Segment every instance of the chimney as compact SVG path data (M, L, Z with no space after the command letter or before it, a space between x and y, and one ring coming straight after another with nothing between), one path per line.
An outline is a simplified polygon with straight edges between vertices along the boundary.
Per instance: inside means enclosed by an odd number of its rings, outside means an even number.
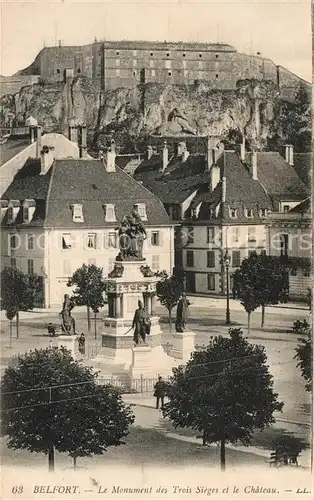
M285 159L287 163L292 166L294 165L294 158L293 145L288 145L290 144L286 145L285 146Z
M49 148L48 146L44 146L40 155L41 163L41 170L40 175L43 175L47 173L53 163L54 159L54 148Z
M186 161L189 156L189 152L186 148L182 153L182 162L186 162Z
M68 133L68 137L70 141L74 143L78 143L78 130L74 120L70 120L69 122Z
M115 158L116 160L115 142L113 141L112 140L110 148L108 148L106 155L106 157L105 168L108 173L111 173L116 171Z
M34 143L35 141L35 128L37 127L31 126L29 128L29 134L30 144Z
M222 198L221 202L224 203L226 202L226 177L223 177L222 180Z
M220 181L220 167L217 165L213 164L210 170L211 180L211 190L213 191Z
M40 158L42 145L42 128L41 126L37 126L36 141L36 158Z
M148 145L147 150L147 159L150 160L153 155L153 149L151 145Z
M218 154L219 156L220 149L220 145L219 138L217 137L208 136L207 139L207 151L206 155L207 159L207 170L210 170L210 168L217 159Z
M168 150L167 143L168 142L164 141L163 151L162 158L162 170L163 172L166 168L168 164Z
M178 156L182 156L184 151L188 150L187 149L186 144L185 142L179 142L177 146L177 154Z
M245 159L246 149L245 141L245 137L243 134L243 139L241 145L241 150L240 154L241 160L242 161L244 162L246 158Z
M258 152L254 151L252 153L252 179L254 180L258 180L257 173L257 153Z
M79 128L79 158L86 158L87 152L87 130L86 125L81 125Z

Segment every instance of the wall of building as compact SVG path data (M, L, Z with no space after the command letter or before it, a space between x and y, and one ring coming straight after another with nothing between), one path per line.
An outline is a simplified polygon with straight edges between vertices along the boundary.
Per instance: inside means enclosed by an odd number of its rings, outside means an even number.
M4 96L2 95L14 94L18 93L23 87L28 86L39 83L40 79L40 75L20 75L16 76L0 76L0 97Z
M28 259L33 260L33 272L40 276L44 276L44 267L45 239L44 230L41 228L31 227L27 227L16 230L13 226L12 229L8 228L2 228L1 233L1 268L13 265L11 259L16 259L16 267L24 273L28 273ZM16 236L17 244L17 248L13 249L10 248L10 235L14 235ZM27 241L29 235L33 235L33 250L28 249Z
M284 234L288 235L288 257L297 257L310 259L312 250L311 229L310 224L305 225L297 224L288 224L283 222L282 224L278 224L268 227L267 248L267 253L274 256L281 256L280 238L280 234ZM288 217L285 213L286 218Z
M45 266L49 279L49 288L47 295L49 303L49 307L61 304L64 294L69 292L67 285L68 280L75 270L84 264L94 264L99 267L103 267L104 277L114 268L114 262L119 250L109 246L109 233L114 233L113 229L103 228L105 229L88 229L55 230L47 231L46 262ZM172 228L160 228L149 227L147 230L147 239L144 243L143 251L147 264L155 271L165 269L168 273L172 272L174 258L173 251L173 232ZM71 249L62 249L62 235L70 234L73 243ZM96 248L89 248L87 242L88 234L96 234ZM155 246L151 244L151 235L152 231L159 232L159 245Z

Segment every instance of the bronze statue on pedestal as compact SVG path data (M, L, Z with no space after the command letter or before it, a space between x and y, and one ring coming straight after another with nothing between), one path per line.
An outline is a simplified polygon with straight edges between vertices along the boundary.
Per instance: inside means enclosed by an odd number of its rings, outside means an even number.
M62 332L66 335L74 335L76 334L75 329L75 321L73 317L71 315L71 311L74 307L74 304L68 294L65 294L64 297L63 307L60 316L62 320L61 329L62 327Z
M116 260L143 260L143 245L144 241L147 237L146 231L143 225L141 218L136 210L133 210L130 216L123 216L122 220L118 229L119 239L119 244L120 252Z

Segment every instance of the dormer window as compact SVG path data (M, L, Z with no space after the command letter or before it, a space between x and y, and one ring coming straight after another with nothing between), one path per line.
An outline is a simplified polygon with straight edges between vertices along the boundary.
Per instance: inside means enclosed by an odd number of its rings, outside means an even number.
M11 224L13 222L14 218L14 214L13 207L11 206L9 206L7 212L7 220L8 224Z
M24 205L23 208L23 222L29 222L29 207L28 205Z
M229 209L230 217L230 218L235 219L237 218L237 209L233 208L231 208Z
M267 210L265 209L260 209L260 217L266 217L267 213Z
M247 218L252 218L253 216L253 210L251 209L246 209L245 214Z
M72 213L73 221L76 222L84 222L84 219L82 209L82 205L80 204L73 204L71 208L72 208Z
M116 222L115 207L113 204L105 204L104 206L105 218L106 222Z
M146 204L142 203L137 203L139 204L135 204L134 207L135 210L141 218L142 220L147 221L146 206Z
M18 200L10 200L8 207L8 216L7 221L8 219L8 224L10 224L14 222L19 212L20 208L20 201Z
M24 223L28 223L31 221L35 211L36 205L35 200L34 200L29 199L24 201L22 209L23 217L23 221Z

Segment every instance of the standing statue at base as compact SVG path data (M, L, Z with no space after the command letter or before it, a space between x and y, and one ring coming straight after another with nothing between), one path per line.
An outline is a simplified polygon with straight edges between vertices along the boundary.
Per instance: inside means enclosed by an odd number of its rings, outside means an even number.
M61 329L62 327L62 332L67 335L74 335L76 334L75 329L75 321L73 317L71 315L71 310L73 309L74 305L68 294L65 294L64 297L63 307L61 312L60 315L62 320Z
M150 333L151 322L148 313L143 306L143 303L140 301L138 301L138 309L136 309L132 325L132 328L134 328L134 334L133 338L136 346L139 344L139 340L141 337L142 343L146 344L146 335L149 335Z
M183 295L179 301L177 306L176 317L176 321L175 326L176 332L183 333L186 329L186 325L188 317L188 307L190 303L186 296L185 292L184 291Z

